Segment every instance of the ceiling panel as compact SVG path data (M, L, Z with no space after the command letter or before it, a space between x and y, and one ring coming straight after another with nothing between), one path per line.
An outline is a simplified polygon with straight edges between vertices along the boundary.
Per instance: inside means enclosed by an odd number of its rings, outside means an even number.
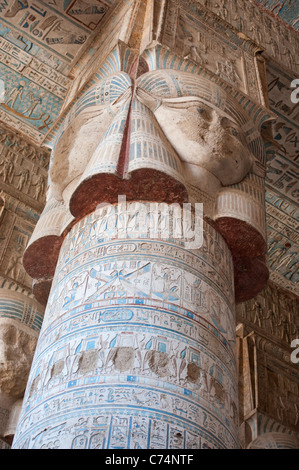
M46 2L39 0L0 0L0 77L5 88L4 101L0 106L0 119L10 126L18 130L37 143L41 143L59 114L70 80L68 76L70 70L88 39L100 29L100 23L116 0L50 0Z
M294 29L299 30L299 0L254 0L262 6L272 14L278 17L286 23L293 27Z

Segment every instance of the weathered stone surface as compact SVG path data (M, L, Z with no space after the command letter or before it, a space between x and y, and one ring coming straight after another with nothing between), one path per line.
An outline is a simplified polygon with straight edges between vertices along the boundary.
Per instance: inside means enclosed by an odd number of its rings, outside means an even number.
M263 434L256 439L249 445L248 449L266 449L270 450L279 449L299 449L299 441L297 437L283 433L278 433L272 432L274 433L269 433Z
M0 31L0 60L5 86L0 82L0 120L7 123L0 131L0 340L0 438L11 444L24 383L44 312L31 295L48 309L29 381L15 445L27 448L216 448L241 446L252 448L295 448L299 430L299 378L291 354L291 341L297 338L299 321L294 301L272 290L261 292L270 280L297 294L298 256L297 212L298 180L296 175L298 116L294 75L299 42L293 29L274 18L278 15L298 30L297 2L266 2L272 16L259 6L263 1L159 0L110 0L96 6L81 1L44 3L38 0L0 4L5 26ZM204 244L191 248L183 238L162 235L169 221L181 229L180 216L163 214L157 207L160 202L182 208L186 202L204 202ZM237 357L239 362L239 393L237 389L234 304L238 303ZM120 195L132 203L131 210L114 211ZM141 205L154 202L151 214L144 215ZM202 216L194 210L190 224ZM241 426L238 431L238 399ZM48 175L49 152L46 147L52 150Z
M30 328L24 326L19 322L9 319L0 318L0 390L5 394L15 398L19 398L23 396L25 389L37 341L37 334L33 332Z

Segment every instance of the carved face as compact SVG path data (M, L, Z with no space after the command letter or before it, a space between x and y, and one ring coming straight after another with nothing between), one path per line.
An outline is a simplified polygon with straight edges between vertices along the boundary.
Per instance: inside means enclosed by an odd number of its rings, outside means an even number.
M63 194L66 204L67 194L79 185L80 178L87 179L98 173L117 173L118 161L125 130L125 125L129 115L132 122L129 137L130 141L128 173L135 170L151 168L170 175L183 184L188 182L207 192L216 193L222 185L226 186L240 182L252 168L254 157L247 146L246 137L240 126L229 114L235 113L238 119L242 112L237 101L207 79L186 72L159 70L141 75L136 83L136 92L132 95L131 78L125 74L114 75L119 84L116 96L113 91L114 83L111 77L99 83L93 94L89 91L79 107L73 113L75 117L62 135L54 150L50 174L52 189L56 196ZM159 145L168 155L166 160L173 163L163 164L156 145L159 140ZM132 97L134 105L129 114L129 104ZM140 132L140 121L144 127L144 133ZM144 146L140 145L140 139L144 139ZM85 98L90 105L85 108Z
M17 328L8 321L3 320L0 324L0 388L3 393L11 394L13 396L21 395L24 391L36 344L37 338L32 336Z
M212 174L224 185L234 184L242 180L252 167L253 158L247 146L244 132L236 122L222 112L202 101L194 99L185 101L181 98L177 100L164 100L162 105L155 111L155 115L166 136L179 155L182 161L189 165L193 165L194 179L199 171L198 168L202 168Z

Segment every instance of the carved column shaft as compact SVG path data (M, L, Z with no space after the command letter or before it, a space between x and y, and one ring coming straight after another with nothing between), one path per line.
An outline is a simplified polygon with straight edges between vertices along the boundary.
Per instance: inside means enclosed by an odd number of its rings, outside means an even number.
M115 206L101 209L84 218L74 226L63 242L46 311L45 318L28 384L24 408L14 443L14 447L37 448L57 447L62 448L233 448L238 446L236 365L235 360L234 309L231 255L222 238L213 228L205 224L206 242L199 250L186 250L179 241L147 238L146 219L154 216L148 203L146 214L141 208L142 204L132 202L125 213ZM130 231L134 227L134 219L139 219L139 227L128 237L114 235L116 224L122 217ZM211 270L215 279L221 280L221 288L211 278Z

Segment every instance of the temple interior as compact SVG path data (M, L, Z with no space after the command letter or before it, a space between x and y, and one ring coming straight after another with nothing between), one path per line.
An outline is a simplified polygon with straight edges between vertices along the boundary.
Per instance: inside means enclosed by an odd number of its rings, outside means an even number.
M299 206L299 0L0 0L0 449L299 449ZM194 230L186 230L187 211Z

